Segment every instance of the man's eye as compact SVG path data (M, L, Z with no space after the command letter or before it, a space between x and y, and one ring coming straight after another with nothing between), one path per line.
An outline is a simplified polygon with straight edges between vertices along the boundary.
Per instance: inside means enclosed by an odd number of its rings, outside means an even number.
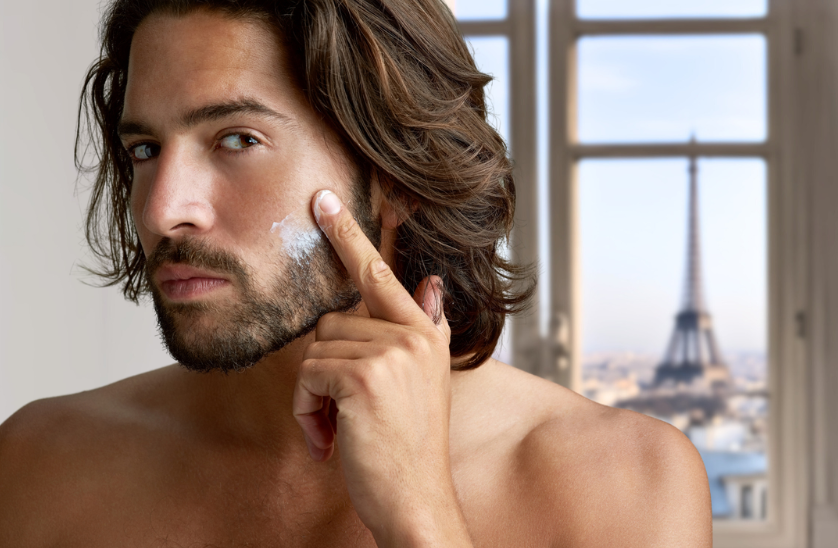
M160 148L158 145L148 144L140 144L131 148L129 151L135 159L142 161L143 160L147 160L158 155Z
M231 149L243 149L248 148L259 143L260 142L250 135L240 134L234 134L223 137L221 141L222 146Z

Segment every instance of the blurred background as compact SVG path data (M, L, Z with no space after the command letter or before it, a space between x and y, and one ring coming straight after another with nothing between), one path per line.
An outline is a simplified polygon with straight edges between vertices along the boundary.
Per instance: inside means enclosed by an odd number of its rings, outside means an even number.
M838 416L832 391L838 390L838 186L835 179L838 157L838 1L815 0L448 0L481 70L495 77L488 94L492 121L509 144L519 193L516 227L507 251L521 261L536 261L540 270L539 295L532 313L509 324L495 357L568 387L601 404L637 410L675 425L693 441L704 459L711 487L716 546L838 547ZM34 399L90 389L173 362L158 340L153 309L125 302L117 288L97 288L81 266L90 262L81 228L88 183L72 166L76 116L82 78L97 54L98 0L23 2L0 0L0 381L0 422Z

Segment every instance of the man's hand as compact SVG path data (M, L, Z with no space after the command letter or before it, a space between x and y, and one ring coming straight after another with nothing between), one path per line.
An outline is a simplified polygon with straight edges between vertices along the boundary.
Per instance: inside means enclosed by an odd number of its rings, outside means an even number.
M303 431L311 456L320 462L329 459L337 443L351 501L363 523L371 530L379 546L471 546L465 524L455 496L449 462L450 373L450 329L442 309L440 279L433 276L423 280L412 298L333 192L321 191L313 199L314 215L356 285L369 312L369 318L340 313L326 314L316 326L316 341L307 348L298 375L294 396L294 414Z

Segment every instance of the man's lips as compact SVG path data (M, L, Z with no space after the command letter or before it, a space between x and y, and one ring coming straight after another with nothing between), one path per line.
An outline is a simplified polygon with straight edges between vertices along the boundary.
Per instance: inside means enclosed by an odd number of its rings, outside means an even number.
M215 273L184 265L166 265L158 270L156 277L162 290L169 299L178 300L198 297L230 284L229 280Z

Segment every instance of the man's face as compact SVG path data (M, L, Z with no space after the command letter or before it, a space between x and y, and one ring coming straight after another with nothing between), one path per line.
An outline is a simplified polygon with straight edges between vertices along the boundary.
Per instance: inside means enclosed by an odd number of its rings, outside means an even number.
M360 297L313 220L309 203L316 190L329 188L350 204L362 226L376 244L380 231L373 219L368 185L362 182L335 136L309 106L288 69L281 43L266 25L252 20L233 20L207 11L180 17L154 14L142 22L133 38L120 137L135 162L130 208L148 264L147 272L162 334L173 357L192 370L243 369L309 331L323 313L355 307Z

